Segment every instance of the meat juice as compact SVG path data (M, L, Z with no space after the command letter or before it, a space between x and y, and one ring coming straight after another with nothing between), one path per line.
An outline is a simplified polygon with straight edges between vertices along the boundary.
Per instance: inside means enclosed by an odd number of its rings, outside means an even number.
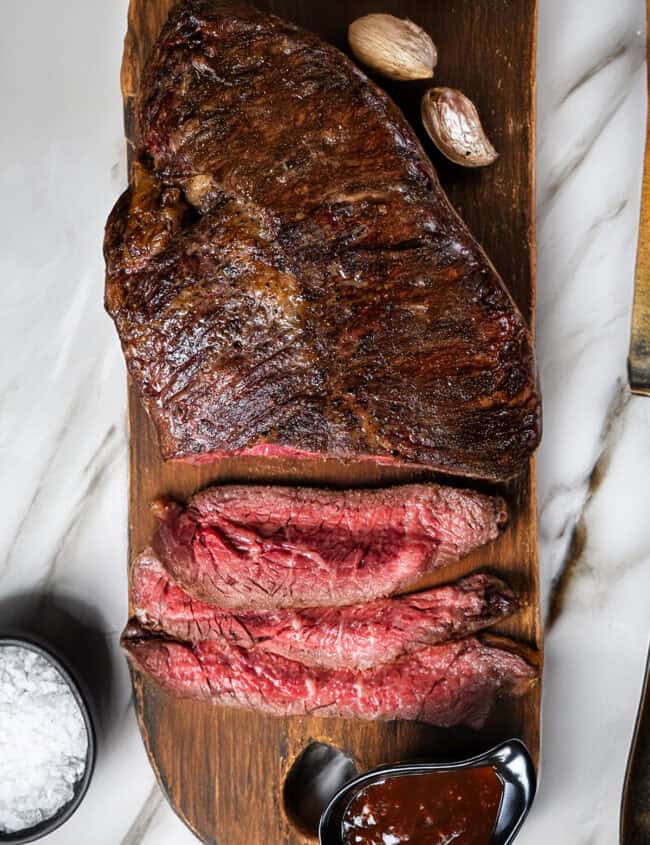
M490 845L503 793L503 784L493 767L485 766L476 768L436 772L425 774L394 776L372 784L360 791L349 804L343 818L343 845L452 845Z

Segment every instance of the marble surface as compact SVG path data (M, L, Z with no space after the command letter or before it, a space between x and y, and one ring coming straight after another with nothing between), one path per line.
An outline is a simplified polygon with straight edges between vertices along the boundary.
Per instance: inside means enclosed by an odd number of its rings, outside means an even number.
M49 632L70 648L96 691L100 738L99 761L88 797L74 819L46 840L51 845L184 845L196 841L168 807L157 788L136 728L126 667L116 642L126 613L126 432L124 366L112 327L102 310L103 265L99 249L105 217L126 179L118 75L127 0L68 0L65 9L39 0L4 0L0 45L0 147L0 273L4 291L0 308L0 476L3 516L0 526L0 628L18 622ZM617 839L620 791L646 654L650 602L650 525L647 484L650 473L650 399L631 398L626 386L626 365L645 120L645 25L643 0L539 0L538 137L539 363L545 401L545 437L539 456L540 543L546 638L542 783L535 807L518 841L528 844L612 845Z

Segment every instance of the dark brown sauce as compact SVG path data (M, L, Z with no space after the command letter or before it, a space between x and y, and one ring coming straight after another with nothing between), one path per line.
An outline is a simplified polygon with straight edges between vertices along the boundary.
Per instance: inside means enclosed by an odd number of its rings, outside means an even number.
M346 845L472 845L489 845L495 825L503 792L503 784L493 767L478 768L436 772L426 774L395 776L372 784L359 792L348 805L343 818L343 840Z

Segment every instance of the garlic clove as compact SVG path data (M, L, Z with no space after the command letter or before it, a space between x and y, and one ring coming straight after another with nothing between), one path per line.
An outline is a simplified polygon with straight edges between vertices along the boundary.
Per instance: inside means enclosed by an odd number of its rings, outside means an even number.
M472 101L461 92L455 89L439 87L430 89L424 95L421 102L421 118L428 134L443 155L455 163L468 167L481 167L491 164L498 158L498 154L490 142L483 128L476 108Z
M357 19L348 27L348 42L355 57L368 67L387 78L404 81L431 78L437 61L437 50L430 36L420 27L408 19L401 19L388 14L373 13Z

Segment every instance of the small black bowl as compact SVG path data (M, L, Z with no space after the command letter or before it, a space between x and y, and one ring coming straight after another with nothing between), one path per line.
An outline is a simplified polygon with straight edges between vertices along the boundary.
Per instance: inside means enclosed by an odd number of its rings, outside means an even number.
M343 839L342 822L348 806L359 791L376 782L395 777L489 766L493 766L505 787L490 845L510 845L514 840L532 804L536 789L536 778L535 769L526 746L519 739L511 739L480 755L457 762L422 762L385 765L372 770L348 782L338 791L322 814L319 827L319 845L342 845Z
M96 736L89 706L81 687L64 658L49 646L30 637L14 636L1 636L0 647L13 646L24 648L37 653L50 662L59 672L67 684L81 712L86 729L88 741L85 768L82 776L75 784L73 797L51 817L33 826L14 833L0 833L0 845L24 845L37 840L51 833L65 823L73 814L81 803L88 789L94 769L96 754Z

